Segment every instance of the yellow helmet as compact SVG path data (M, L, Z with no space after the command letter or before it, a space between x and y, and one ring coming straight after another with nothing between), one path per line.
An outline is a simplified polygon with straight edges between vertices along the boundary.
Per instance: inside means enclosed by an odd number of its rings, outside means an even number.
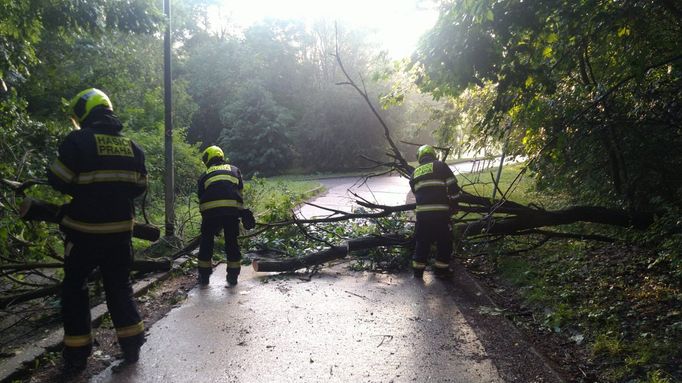
M432 146L428 145L423 145L418 148L417 153L417 158L420 163L422 159L422 158L428 155L432 156L435 160L437 158L435 150Z
M202 154L202 162L208 167L211 162L215 159L217 158L221 160L224 160L224 154L221 148L217 146L213 145L215 146L210 146L205 149Z
M79 126L90 114L93 109L100 107L113 111L112 103L106 94L100 90L95 88L89 88L77 94L69 103L69 110L71 111L72 117L71 117L75 124Z

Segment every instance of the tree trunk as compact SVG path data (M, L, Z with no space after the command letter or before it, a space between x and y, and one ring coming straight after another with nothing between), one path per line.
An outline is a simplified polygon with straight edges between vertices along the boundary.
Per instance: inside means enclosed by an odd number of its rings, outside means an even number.
M56 284L43 288L23 293L10 296L6 296L0 297L0 309L4 309L13 304L17 304L31 300L48 296L53 295L59 292L61 288L61 284Z
M340 246L335 246L301 257L295 257L278 260L267 260L257 259L253 261L252 265L256 272L277 272L292 271L320 264L345 257L349 252L383 246L395 246L406 245L412 242L410 238L395 234L391 234L384 236L370 236L351 239L345 242ZM253 257L259 257L258 253L249 253Z
M633 226L640 229L649 226L653 221L653 214L639 214L632 218L626 212L602 207L584 206L576 206L556 211L549 211L530 209L520 212L515 216L489 220L476 221L472 223L455 225L455 229L465 236L469 236L482 234L495 235L509 234L524 230L550 226L555 226L573 223L580 221L624 227Z

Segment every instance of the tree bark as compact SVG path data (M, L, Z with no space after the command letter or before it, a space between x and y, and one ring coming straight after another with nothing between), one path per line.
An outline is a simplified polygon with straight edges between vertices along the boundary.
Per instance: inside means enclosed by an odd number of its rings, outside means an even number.
M59 292L61 288L61 284L56 284L43 288L23 293L10 296L4 296L0 297L0 309L4 309L13 304L17 304L28 301L34 299L40 298L52 295Z
M396 234L391 234L384 236L370 236L351 239L339 246L335 246L301 257L295 257L278 260L269 260L257 259L253 261L252 266L256 272L278 272L293 271L321 264L332 260L344 258L349 252L383 246L395 246L406 245L410 243L412 239ZM263 254L253 253L249 253L253 258Z
M7 273L13 273L30 270L39 269L47 269L62 268L64 263L43 263L35 262L33 263L0 264L0 272ZM171 260L134 260L130 271L146 272L161 271L168 271L171 267Z
M653 221L653 215L643 213L632 217L624 211L592 206L574 206L562 210L550 211L531 209L526 210L513 217L493 218L466 224L455 225L455 230L465 236L470 236L482 234L497 235L510 234L524 230L550 226L555 226L579 222L586 222L625 227L633 226L639 229L647 228Z

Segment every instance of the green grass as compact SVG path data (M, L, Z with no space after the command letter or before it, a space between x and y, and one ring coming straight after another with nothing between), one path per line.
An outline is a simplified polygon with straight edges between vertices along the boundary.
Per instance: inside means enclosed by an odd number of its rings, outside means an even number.
M287 177L275 177L277 178L257 179L245 182L244 194L245 204L257 215L265 214L274 210L288 209L301 203L305 200L323 191L322 185L319 182L306 180L298 180Z
M525 163L520 163L503 167L498 187L499 189L496 195L496 199L500 199L503 192L506 199L523 204L527 204L536 201L536 195L532 190L533 181L526 173L519 175L525 167ZM494 185L493 178L497 176L497 167L486 170L479 174L466 174L457 176L458 184L466 191L477 196L492 197ZM493 177L490 174L492 171Z
M536 249L511 256L505 253L526 248L539 241L541 237L508 237L501 241L488 245L486 257L473 257L467 261L471 268L492 271L505 287L511 289L534 313L532 322L526 324L537 327L542 331L551 331L565 336L568 343L579 340L601 382L666 382L679 381L680 371L676 366L681 354L679 343L682 334L679 280L674 277L675 257L662 255L623 243L613 245L572 239L553 240ZM533 191L533 180L526 175L507 197L511 201L527 204L532 203L552 209L568 206L568 199L560 195L544 195ZM619 237L624 236L623 231L585 223L550 228L570 232L599 233ZM493 194L490 174L484 174L479 178L487 184L468 185L462 176L459 181L466 191L477 195L489 197ZM505 192L524 164L516 164L504 168L499 188Z
M288 177L276 177L272 178L259 178L245 182L244 196L245 206L253 211L256 216L268 215L269 220L287 217L292 207L317 194L324 191L319 182L304 180L299 180ZM177 195L175 208L176 224L176 234L187 240L199 235L201 217L198 206L198 198L195 193L190 195ZM147 210L150 222L160 227L163 232L164 212L164 200L151 201L147 200ZM149 246L149 242L133 238L133 243L136 250L144 249ZM137 219L142 220L141 213Z

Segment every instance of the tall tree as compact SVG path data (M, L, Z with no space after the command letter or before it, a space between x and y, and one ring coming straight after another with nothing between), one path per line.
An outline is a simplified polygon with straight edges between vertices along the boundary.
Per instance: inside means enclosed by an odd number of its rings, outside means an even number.
M518 140L520 151L532 157L532 165L539 173L542 185L558 190L568 190L572 196L583 201L626 205L634 210L655 208L658 200L680 204L679 193L682 181L674 170L682 163L682 154L674 148L682 144L679 128L682 118L678 104L682 90L682 26L679 3L669 1L623 1L591 0L570 2L550 0L527 2L516 0L443 1L438 23L423 39L413 65L422 72L418 82L422 88L437 97L460 95L466 89L491 83L495 86L495 99L486 116L478 126L478 132L499 139L505 136L505 119L513 122L511 136Z

